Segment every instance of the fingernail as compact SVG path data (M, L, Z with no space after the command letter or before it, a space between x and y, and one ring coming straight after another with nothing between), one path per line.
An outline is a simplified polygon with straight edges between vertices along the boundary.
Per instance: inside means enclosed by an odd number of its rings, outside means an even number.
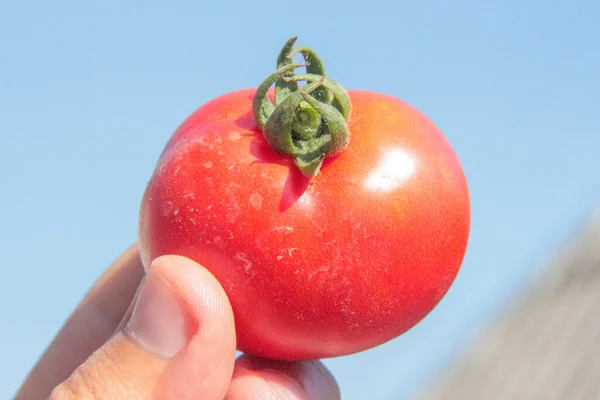
M324 399L331 400L340 398L339 386L329 371L319 361L314 361L305 363L306 367L303 376L303 378L300 383L308 399Z
M264 398L282 400L290 400L305 399L305 392L298 380L293 377L279 371L272 369L264 369L260 372L264 381L264 386L259 386L259 390L264 397ZM307 398L311 400L313 398Z
M150 271L139 294L129 320L124 331L129 337L147 350L165 358L171 358L178 354L189 342L195 331L195 321L187 310L185 305L168 282L157 273Z

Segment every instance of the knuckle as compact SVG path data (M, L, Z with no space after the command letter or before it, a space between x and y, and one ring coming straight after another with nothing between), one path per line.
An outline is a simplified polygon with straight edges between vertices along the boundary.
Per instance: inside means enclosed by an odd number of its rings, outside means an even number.
M50 400L66 400L75 399L88 400L111 399L142 399L141 394L129 382L123 371L119 366L119 358L116 352L101 348L94 353L89 359L75 370L68 379L55 388L50 397Z

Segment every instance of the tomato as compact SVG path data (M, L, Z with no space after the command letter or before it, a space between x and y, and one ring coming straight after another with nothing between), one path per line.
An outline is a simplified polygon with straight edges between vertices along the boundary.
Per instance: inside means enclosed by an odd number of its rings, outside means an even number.
M176 254L192 258L212 272L226 291L235 315L238 350L258 356L282 360L300 360L339 356L370 349L402 334L423 319L442 299L457 275L466 250L470 223L470 207L467 183L458 158L445 137L428 118L408 104L389 95L359 90L347 91L353 107L347 123L352 138L340 153L326 159L315 177L304 176L289 156L274 150L264 137L252 111L255 88L226 94L203 105L178 128L163 151L142 200L139 230L139 245L144 266L160 255Z

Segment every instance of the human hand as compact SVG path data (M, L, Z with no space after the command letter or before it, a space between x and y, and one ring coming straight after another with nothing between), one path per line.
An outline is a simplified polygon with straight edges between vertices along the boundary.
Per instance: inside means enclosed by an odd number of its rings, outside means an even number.
M16 396L16 400L57 399L170 399L237 400L248 399L335 400L341 397L333 377L320 361L288 363L264 360L245 355L235 360L235 331L232 310L225 293L215 278L205 269L191 260L177 256L166 256L156 259L145 276L135 245L122 255L100 278L78 306L32 371Z

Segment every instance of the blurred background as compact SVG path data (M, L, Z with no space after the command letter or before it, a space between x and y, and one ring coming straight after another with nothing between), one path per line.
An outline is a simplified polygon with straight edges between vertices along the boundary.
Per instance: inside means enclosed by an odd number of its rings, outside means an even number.
M472 196L472 231L467 255L457 281L439 307L414 329L394 341L361 354L325 361L340 382L344 399L411 399L436 382L483 330L552 262L562 245L587 226L600 200L600 77L600 3L593 0L531 1L370 1L366 4L335 1L331 2L283 4L276 2L115 1L36 1L2 2L0 10L0 247L2 275L0 305L0 399L10 397L88 288L109 263L136 239L139 202L160 151L178 124L199 105L226 92L258 85L273 68L278 51L288 37L299 35L298 44L311 46L322 56L329 74L348 88L380 91L399 97L423 111L447 136L464 165Z

